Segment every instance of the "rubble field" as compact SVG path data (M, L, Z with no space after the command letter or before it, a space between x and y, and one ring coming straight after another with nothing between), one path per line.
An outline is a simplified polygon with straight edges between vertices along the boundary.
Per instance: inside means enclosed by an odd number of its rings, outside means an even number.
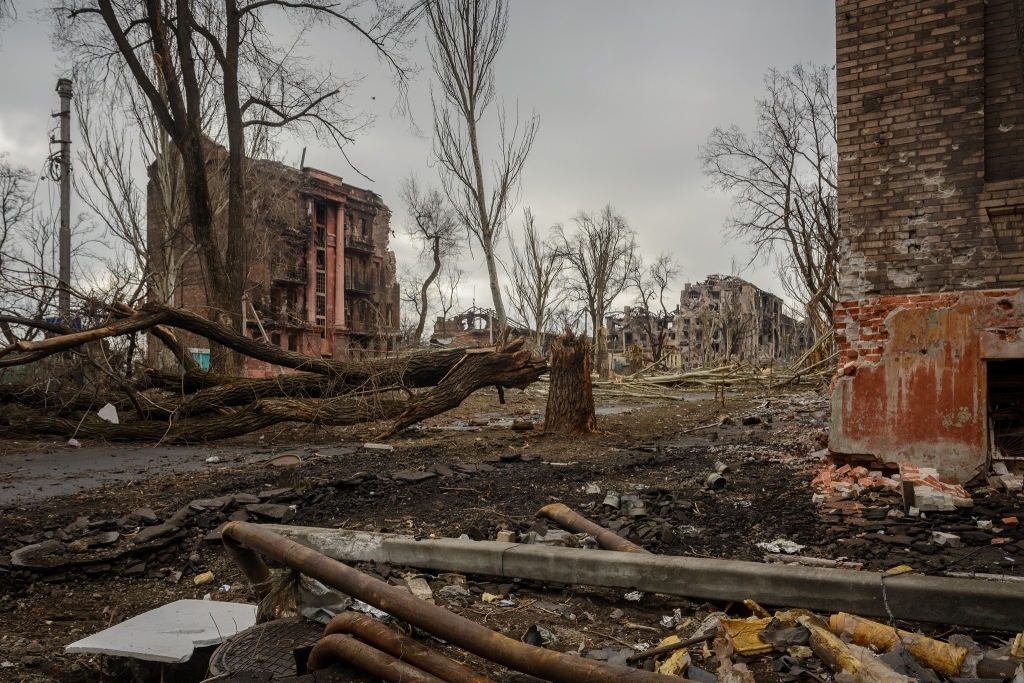
M828 402L820 393L794 393L770 398L730 393L724 406L706 396L642 406L600 405L597 435L585 438L545 435L540 431L543 400L527 393L509 392L502 406L493 392L479 392L460 407L381 444L374 443L375 428L277 430L217 444L218 454L205 467L104 484L81 493L0 510L0 681L88 681L103 680L132 680L126 660L63 653L65 645L158 606L184 598L255 602L255 594L222 550L217 529L228 519L398 533L423 537L511 538L523 542L578 543L533 513L557 501L654 553L758 561L781 555L831 560L869 572L908 566L918 573L985 573L1024 577L1024 533L1016 521L1024 512L1022 494L998 490L983 479L966 486L974 505L907 516L900 492L882 482L892 471L862 477L852 493L834 485L822 494L811 482L838 479L826 458ZM674 597L527 581L499 584L486 577L434 575L409 568L372 565L360 567L395 585L405 585L415 576L425 579L441 605L518 639L534 625L557 639L549 647L616 662L673 634L692 636L712 611L740 618L752 613L742 602L711 605ZM780 681L777 656L741 657L759 681ZM0 459L65 447L50 440L3 445ZM693 664L713 673L719 667L714 653L703 644L690 648ZM516 680L493 664L461 653L460 658L496 679ZM973 632L972 637L985 647L999 647L1007 635ZM899 624L905 629L946 636L951 628ZM604 503L617 492L618 509ZM714 491L714 473L725 481Z

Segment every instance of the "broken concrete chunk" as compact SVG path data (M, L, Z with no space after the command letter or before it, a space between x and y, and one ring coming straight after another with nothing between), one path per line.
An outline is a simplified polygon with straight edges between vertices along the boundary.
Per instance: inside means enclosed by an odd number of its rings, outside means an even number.
M235 493L232 497L235 502L240 505L252 504L260 502L260 499L256 496L251 494L245 493Z
M434 604L433 594L425 579L417 577L407 579L406 583L413 596L430 603Z
M119 424L118 414L116 408L112 404L108 403L97 411L96 416L101 419L113 424Z
M374 443L364 443L362 446L363 449L377 451L390 452L394 450L394 447L388 444Z
M944 547L957 548L961 546L961 540L959 536L943 532L933 531L932 534L932 541L937 545Z
M497 533L496 538L497 542L511 543L515 543L515 532L506 530L502 530Z
M447 600L452 600L462 598L469 598L472 594L467 589L460 585L456 584L444 586L437 591L437 595Z

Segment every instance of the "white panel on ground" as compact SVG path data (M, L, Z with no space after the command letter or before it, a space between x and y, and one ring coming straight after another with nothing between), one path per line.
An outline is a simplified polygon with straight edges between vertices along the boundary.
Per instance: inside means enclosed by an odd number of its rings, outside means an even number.
M189 660L195 648L218 644L236 633L256 625L256 605L198 600L179 600L142 614L65 647L66 653L91 653L168 663L181 663Z

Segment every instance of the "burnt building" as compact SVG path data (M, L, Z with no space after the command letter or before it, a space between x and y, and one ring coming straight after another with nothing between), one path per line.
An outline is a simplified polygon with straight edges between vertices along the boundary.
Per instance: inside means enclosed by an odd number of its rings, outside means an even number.
M609 353L626 357L628 348L638 343L650 361L659 347L663 364L670 368L687 368L709 366L731 361L762 363L793 357L806 349L810 333L805 323L786 314L784 302L779 297L735 276L711 275L702 282L684 285L677 308L666 316L637 307L625 307L622 313L606 317ZM611 361L616 368L626 361L613 356Z
M349 185L335 175L307 167L299 169L264 160L249 160L246 222L250 237L246 246L249 274L241 313L246 334L296 352L346 361L383 355L396 349L399 335L399 294L394 253L389 248L391 212L376 193ZM200 263L187 230L174 237L173 252L152 253L156 263L168 253L175 253L179 269L173 289L171 305L205 313L207 302ZM166 237L158 233L164 223L153 218L160 205L157 185L151 180L149 188L150 219L148 228L150 245L159 245ZM186 334L183 340L200 364L208 365L210 349L205 339ZM248 358L247 375L257 377L288 371ZM216 163L224 148L211 147L211 165Z
M674 317L674 343L686 366L702 366L730 360L760 363L790 356L805 344L801 323L784 313L784 303L781 298L735 276L711 275L702 282L694 284L687 283L680 295L680 302Z
M841 357L833 389L830 447L835 454L935 467L944 479L964 482L984 470L988 457L1024 457L1024 409L1017 396L1024 383L1024 88L1011 0L901 0L883 3L872 0L837 1L837 58L839 189L841 232L840 302L835 307L835 326Z

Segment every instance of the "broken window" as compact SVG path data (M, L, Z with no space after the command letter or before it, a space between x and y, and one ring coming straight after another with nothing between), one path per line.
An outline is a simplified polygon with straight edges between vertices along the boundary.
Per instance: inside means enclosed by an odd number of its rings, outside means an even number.
M991 448L993 459L1024 459L1024 360L987 361L988 412L990 430L992 441Z
M326 268L327 264L326 253L326 235L328 210L326 204L317 201L316 206L316 229L315 262L316 266L315 281L315 325L321 329L321 337L325 337L326 329L326 289L327 281Z

